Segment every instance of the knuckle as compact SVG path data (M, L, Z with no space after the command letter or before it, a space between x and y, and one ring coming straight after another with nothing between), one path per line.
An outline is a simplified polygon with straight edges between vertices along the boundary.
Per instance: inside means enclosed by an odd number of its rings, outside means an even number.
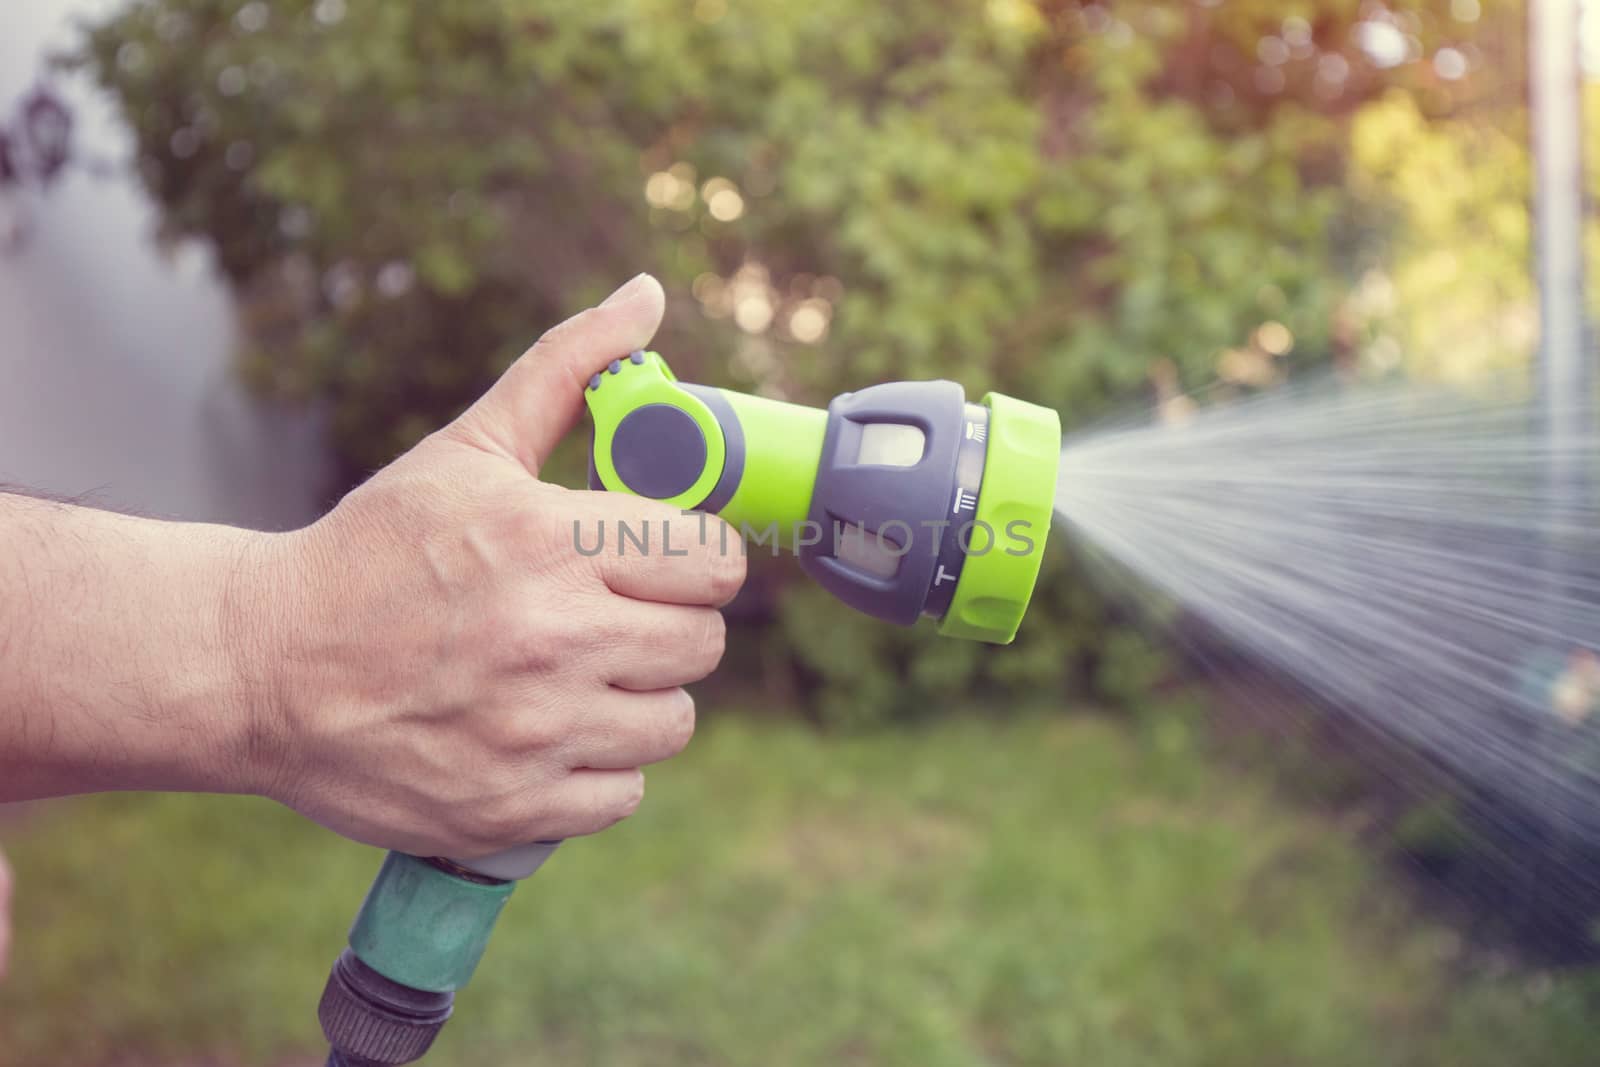
M501 751L514 768L518 767L530 758L556 747L561 739L559 733L543 716L528 710L522 710L508 718L502 729Z
M603 564L598 556L594 561L612 580L607 584L614 588L625 588L631 586L647 588L657 584L655 560L650 553L636 550L631 546L626 550L620 548L614 538L606 547Z
M594 548L597 532L597 520L588 514L573 490L541 482L512 513L510 535L516 538L523 555L531 561L571 566L584 573L592 572L596 562Z
M686 690L680 688L674 691L664 725L665 740L669 755L674 755L682 751L692 739L696 725L696 710L693 698Z
M551 539L556 532L559 517L538 498L531 498L520 502L514 507L494 510L494 514L502 516L505 524L504 534L514 543L531 550Z
M517 562L520 569L536 580L549 579L575 587L593 587L603 563L603 553L596 548L603 527L583 499L586 494L548 483L539 483L509 508L496 499L485 506L496 509L499 520L496 536L507 543L506 554Z
M475 815L474 836L487 843L497 847L520 843L527 835L530 819L521 797L508 795L483 805Z
M570 814L571 828L568 836L589 834L603 831L635 813L641 804L644 791L644 781L642 771L610 771L620 779L626 776L617 786L597 789L587 795L586 799Z
M619 821L636 813L641 805L645 790L645 780L643 772L636 769L630 773L630 779L626 789L622 790L613 810L615 817L613 821Z
M743 553L732 547L725 550L713 538L707 556L707 584L712 595L720 602L730 600L739 590L745 581L747 564Z
M630 632L628 605L624 598L606 592L575 601L571 612L563 612L559 623L562 627L563 645L570 657L573 649L588 650L601 654L614 647L619 634Z
M570 642L566 628L572 624L569 618L534 610L507 609L492 623L490 639L504 649L504 659L511 670L523 675L542 675L552 672L564 661L563 650Z
M620 788L606 791L600 795L593 814L596 830L603 830L636 813L642 802L644 791L644 777L641 771L635 770L630 772L616 772L627 775L628 779Z
M468 810L456 812L454 816L446 821L449 838L460 843L454 847L475 851L491 851L499 847L506 838L507 827L502 824L502 817L497 814L497 809L487 804L480 804Z
M696 664L705 667L708 671L721 661L726 645L726 623L720 612L708 609L702 613L702 624L691 640L690 652Z

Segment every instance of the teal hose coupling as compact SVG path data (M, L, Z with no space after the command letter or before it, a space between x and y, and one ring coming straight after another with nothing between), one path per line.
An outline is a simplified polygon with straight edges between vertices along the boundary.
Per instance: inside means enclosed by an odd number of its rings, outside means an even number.
M467 984L482 957L497 920L519 879L531 875L555 849L557 842L541 842L480 860L462 861L388 853L359 910L349 934L349 944L333 966L318 1007L319 1020L330 1045L328 1067L393 1067L418 1060L430 1047L452 1013L455 992Z

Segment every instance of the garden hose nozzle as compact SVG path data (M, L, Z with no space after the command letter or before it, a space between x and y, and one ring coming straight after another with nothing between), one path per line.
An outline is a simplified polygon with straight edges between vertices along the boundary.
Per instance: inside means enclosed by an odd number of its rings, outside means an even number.
M1052 515L1061 431L1056 413L997 393L968 404L958 383L937 381L885 383L835 397L825 411L715 388L679 383L659 354L637 351L591 379L584 395L594 422L590 486L644 496L727 519L749 542L794 550L807 573L846 603L877 618L908 625L925 615L937 618L943 634L999 643L1012 641L1034 588ZM486 858L454 860L390 853L370 889L325 989L318 1013L332 1048L329 1067L390 1067L422 1057L451 1013L454 993L470 979L501 909L519 880L533 873L557 846L543 841ZM612 551L624 551L620 530Z
M721 514L751 542L791 548L808 574L850 606L891 623L911 624L924 615L937 618L941 634L999 643L1013 640L1034 588L1052 515L1061 440L1059 417L1048 409L993 392L970 404L959 384L947 381L893 382L835 396L825 411L716 388L680 383L655 352L636 352L592 377L584 394L595 424L590 487L629 492L690 509Z

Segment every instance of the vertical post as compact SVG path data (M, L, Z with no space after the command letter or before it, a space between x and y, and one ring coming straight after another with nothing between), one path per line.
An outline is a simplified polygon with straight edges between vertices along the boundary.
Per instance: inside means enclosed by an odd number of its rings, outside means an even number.
M1584 314L1583 243L1584 201L1582 178L1579 44L1580 0L1530 0L1530 103L1535 179L1534 199L1536 276L1540 297L1539 402L1550 460L1550 502L1559 512L1581 500L1585 491L1582 448L1589 431L1586 420L1593 380L1587 360Z
M1542 496L1545 526L1541 548L1545 573L1543 613L1559 633L1567 633L1574 585L1584 558L1576 531L1587 500L1586 449L1591 438L1588 413L1592 405L1593 379L1587 363L1584 305L1583 236L1585 201L1582 181L1580 31L1581 4L1597 0L1529 0L1529 99L1535 183L1533 194L1536 272L1540 304L1540 338L1537 372L1541 441L1547 459ZM1571 743L1570 735L1552 715L1545 720L1532 743L1541 745L1552 772L1537 790L1535 811L1543 838L1519 868L1522 878L1520 910L1537 931L1555 887L1567 884L1564 874L1570 862L1573 796L1572 763L1561 755Z

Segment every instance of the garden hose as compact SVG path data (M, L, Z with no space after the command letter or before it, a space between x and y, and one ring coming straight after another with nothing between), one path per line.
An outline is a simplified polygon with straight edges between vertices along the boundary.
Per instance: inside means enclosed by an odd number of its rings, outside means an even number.
M1001 644L1013 640L1034 588L1053 511L1061 436L1058 416L1050 410L993 392L971 404L959 384L946 381L885 383L835 397L826 411L717 388L679 383L659 354L641 351L614 362L590 381L584 395L594 424L589 485L665 501L687 513L679 538L708 535L687 517L695 512L719 514L755 549L792 550L807 574L848 605L882 620L908 625L931 616L942 634ZM332 969L318 1010L334 1067L388 1067L420 1059L449 1018L455 991L467 984L513 887L547 859L558 843L540 842L481 859L454 860L389 853L355 919L346 948ZM611 547L576 545L582 552L627 551L621 530Z

